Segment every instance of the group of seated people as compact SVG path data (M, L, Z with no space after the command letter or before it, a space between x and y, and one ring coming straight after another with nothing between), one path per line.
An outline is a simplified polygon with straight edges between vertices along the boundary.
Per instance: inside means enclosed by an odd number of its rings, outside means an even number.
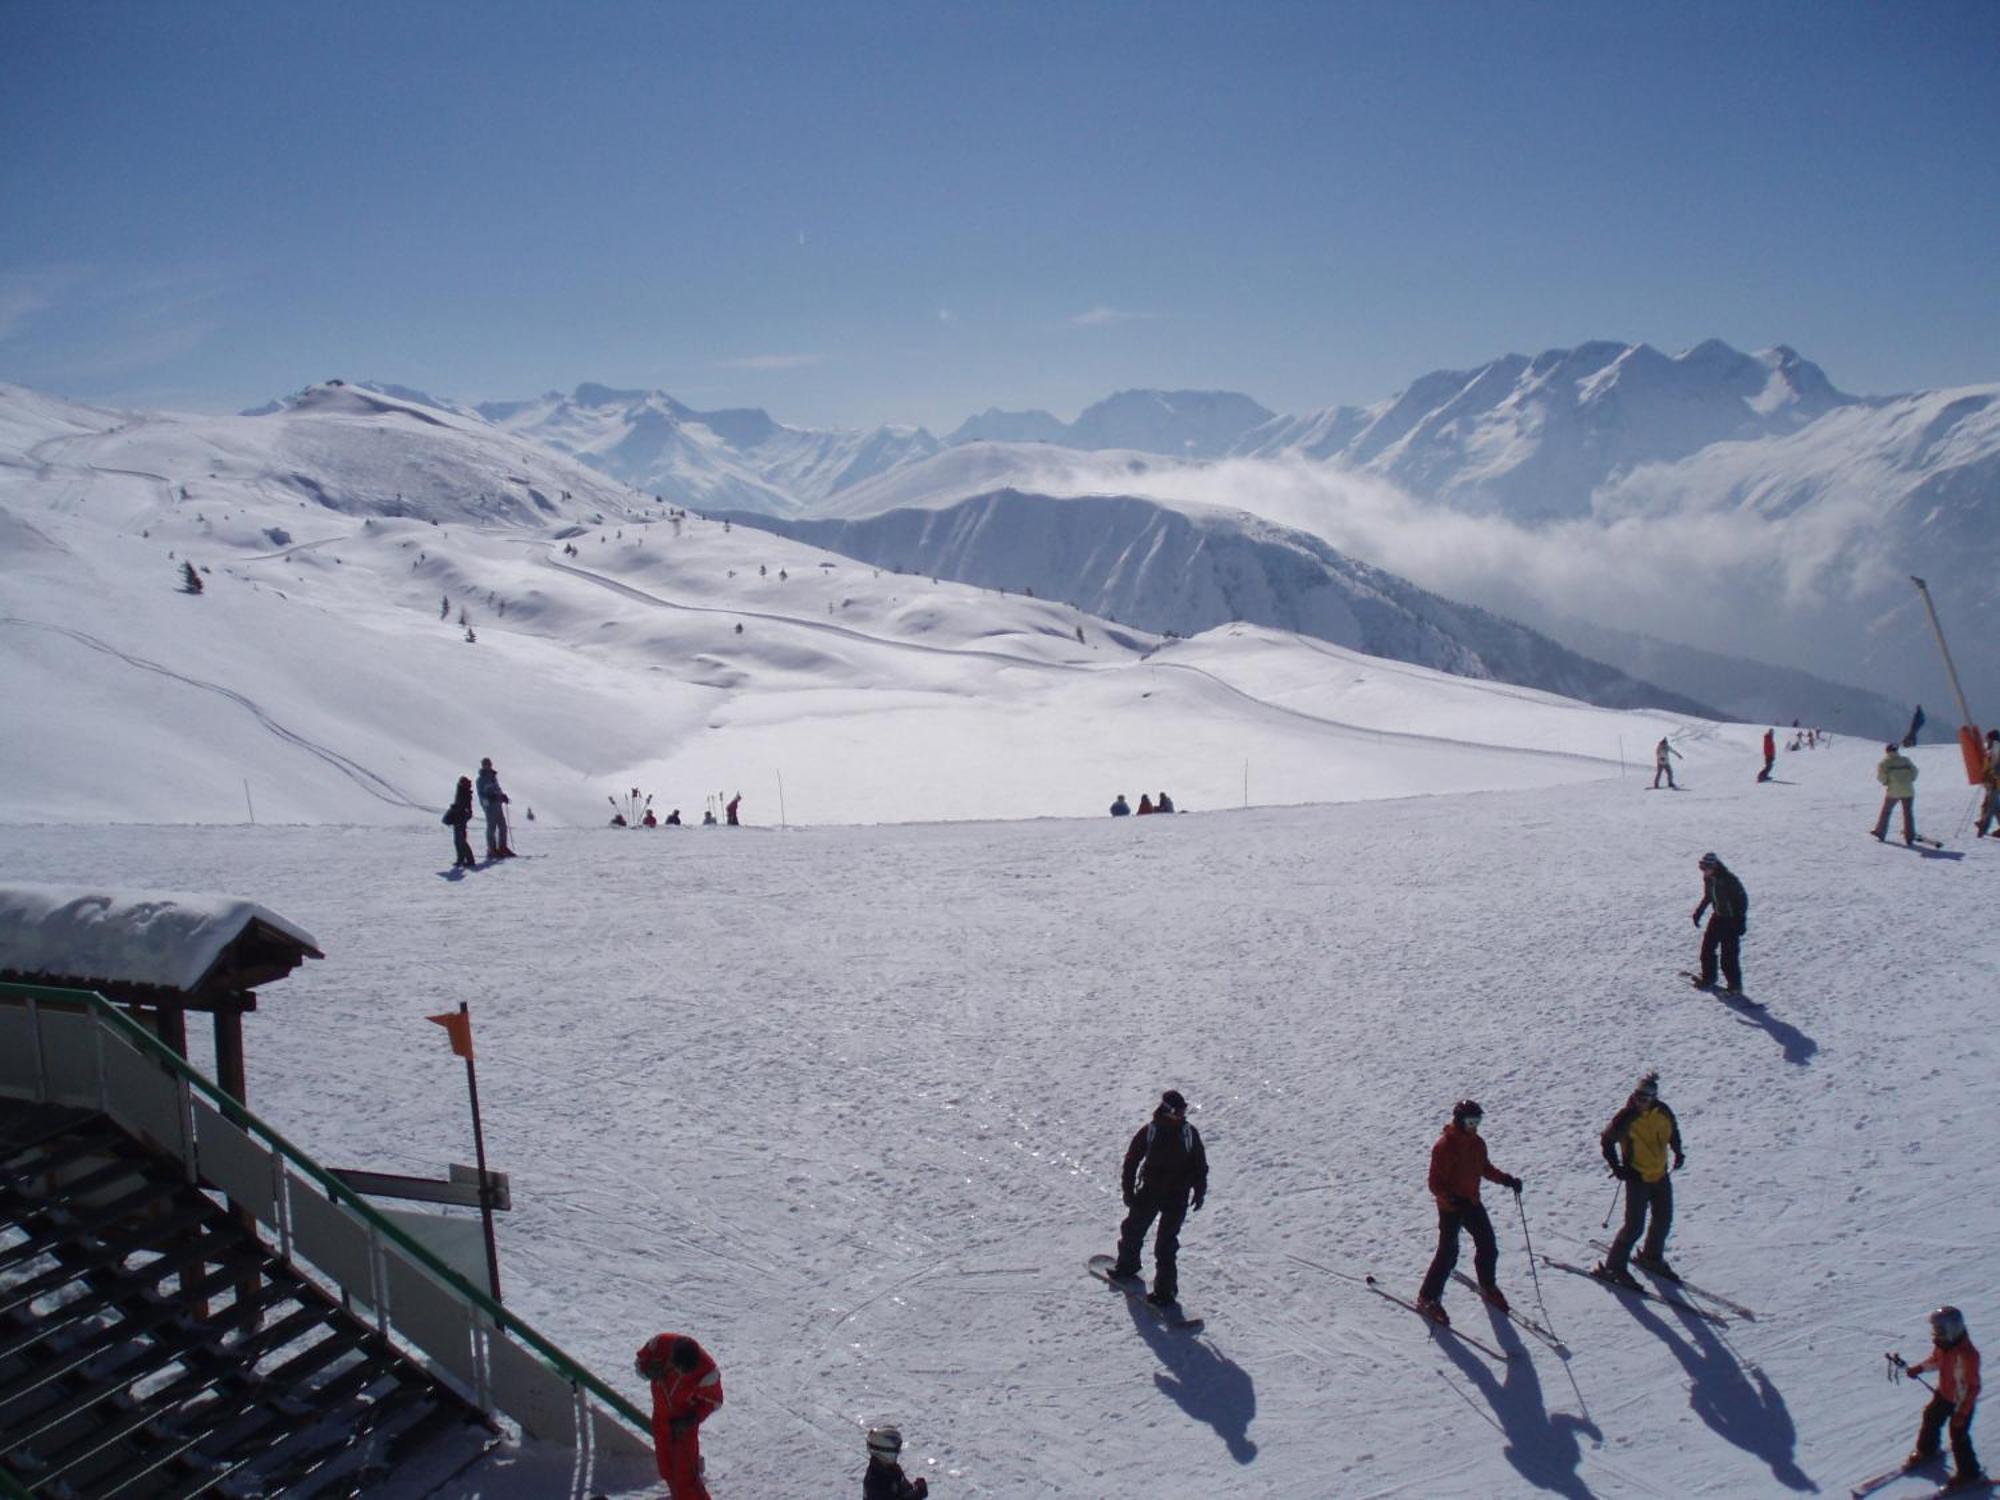
M1174 813L1176 809L1171 797L1163 791L1158 796L1157 801L1142 793L1136 812L1139 816L1157 813ZM1111 816L1118 817L1130 815L1133 811L1121 791L1115 798L1109 809Z

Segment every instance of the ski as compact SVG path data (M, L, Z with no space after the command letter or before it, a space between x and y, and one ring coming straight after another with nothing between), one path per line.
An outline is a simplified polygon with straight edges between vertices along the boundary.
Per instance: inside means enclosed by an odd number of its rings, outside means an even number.
M1500 1363L1509 1363L1510 1355L1494 1346L1464 1332L1453 1325L1439 1322L1425 1313L1413 1301L1389 1292L1373 1275L1365 1276L1365 1284L1377 1294L1416 1315L1431 1329L1455 1338Z
M1570 1352L1566 1344L1547 1327L1528 1317L1510 1305L1503 1315L1518 1326L1548 1344L1553 1351L1567 1359ZM1477 1293L1479 1289L1476 1281L1461 1271L1453 1271L1453 1278ZM1491 1307L1491 1303L1485 1303L1482 1295L1482 1304Z
M1694 971L1680 970L1679 975L1688 980L1692 987L1698 991L1708 994L1727 1004L1741 1005L1754 1008L1761 1008L1761 1003L1748 998L1741 990L1730 990L1709 982L1704 982Z
M1089 1257L1086 1264L1090 1274L1115 1289L1125 1293L1129 1302L1144 1309L1173 1331L1193 1333L1201 1331L1205 1325L1204 1319L1186 1317L1179 1309L1179 1303L1164 1308L1147 1301L1143 1280L1136 1277L1127 1280L1113 1279L1109 1273L1116 1262L1113 1256L1100 1254Z
M1664 1304L1720 1326L1727 1326L1729 1320L1719 1313L1684 1298L1671 1296L1657 1290L1638 1286L1629 1286L1597 1275L1587 1268L1542 1255L1542 1263L1547 1267L1590 1279L1621 1293Z
M1708 1290L1675 1273L1661 1278L1695 1296L1714 1303L1744 1321L1757 1321L1757 1315L1753 1310L1722 1295ZM1608 1255L1611 1248L1607 1242L1593 1239L1589 1243L1590 1247Z

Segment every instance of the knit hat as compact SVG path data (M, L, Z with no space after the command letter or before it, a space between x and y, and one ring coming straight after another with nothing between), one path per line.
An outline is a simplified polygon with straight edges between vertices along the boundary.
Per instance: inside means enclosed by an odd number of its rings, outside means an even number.
M1178 1090L1168 1089L1163 1094L1161 1098L1161 1106L1171 1112L1183 1114L1186 1112L1186 1100Z

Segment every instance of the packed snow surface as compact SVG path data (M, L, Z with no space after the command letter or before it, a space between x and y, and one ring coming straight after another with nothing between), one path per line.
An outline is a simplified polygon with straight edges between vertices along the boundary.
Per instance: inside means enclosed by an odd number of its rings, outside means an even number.
M1953 1301L1991 1349L2000 1323L1993 1112L2000 849L1966 837L1967 792L1954 748L1920 747L1919 819L1944 852L1873 842L1875 745L1785 753L1765 786L1748 730L1686 739L1678 793L1596 760L1587 778L1510 789L1152 818L644 831L518 827L521 858L453 878L442 827L10 827L0 870L7 879L232 892L308 926L330 957L265 990L247 1034L253 1107L327 1163L433 1175L470 1151L461 1065L424 1015L471 1002L490 1157L514 1183L499 1242L509 1304L636 1398L632 1350L662 1328L695 1333L721 1361L729 1402L703 1432L717 1500L817 1500L858 1490L866 1423L897 1420L936 1497L1427 1497L1837 1494L1908 1450L1923 1392L1884 1381L1884 1351L1922 1352L1929 1309ZM1534 1276L1524 1247L1582 1264L1615 1195L1596 1136L1646 1069L1657 1068L1688 1147L1670 1255L1692 1279L1755 1310L1718 1326L1545 1266ZM1495 1163L1527 1181L1520 1208L1489 1184L1505 1289L1564 1340L1568 1358L1450 1289L1455 1325L1510 1359L1430 1329L1363 1283L1413 1293L1435 1238L1426 1155L1455 1098L1478 1098ZM1175 1335L1083 1269L1113 1244L1121 1152L1166 1086L1188 1094L1213 1167L1207 1204L1184 1231L1181 1294L1206 1331ZM1744 967L1753 1009L1691 991L1698 855L1714 848L1752 897ZM1501 743L1540 723L1527 701L1438 708L1463 742ZM1383 739L1374 764L1427 755L1442 782L1471 783L1492 749ZM495 1498L548 1494L500 1470L456 1492Z
M0 883L0 968L18 973L195 989L226 949L251 924L261 922L309 950L318 950L311 934L257 903L217 895L169 891L142 891Z

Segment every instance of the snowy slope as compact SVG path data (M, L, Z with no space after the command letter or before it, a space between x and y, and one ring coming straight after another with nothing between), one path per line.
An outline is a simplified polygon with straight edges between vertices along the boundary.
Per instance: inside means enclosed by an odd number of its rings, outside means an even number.
M728 522L664 515L665 507L478 421L343 386L327 386L274 416L212 419L125 415L0 398L18 445L0 457L0 691L35 710L0 746L0 822L310 822L432 824L459 776L490 755L516 802L543 822L592 825L608 816L605 799L639 786L695 817L711 797L745 791L752 821L841 822L1098 813L1119 789L1171 788L1187 807L1229 805L1263 803L1555 784L1598 774L1626 748L1682 729L1685 713L1594 713L1551 754L1534 733L1468 758L1413 743L1408 754L1358 768L1380 736L1412 733L1412 715L1498 689L1419 673L1403 695L1355 697L1316 686L1360 665L1309 640L1246 629L1173 645L1068 605L887 572ZM181 563L204 570L201 596L179 592ZM1289 662L1293 679L1268 688L1271 657ZM1548 722L1571 724L1575 705L1549 702Z
M539 830L516 862L448 881L442 829L12 829L3 860L10 878L234 891L309 927L330 956L268 992L247 1030L252 1102L300 1145L335 1163L433 1175L468 1151L462 1070L424 1014L471 1001L490 1154L514 1184L499 1240L510 1304L636 1397L631 1350L662 1327L694 1331L721 1360L729 1401L703 1434L717 1497L810 1500L857 1490L865 1423L899 1420L938 1500L1598 1496L1837 1494L1907 1451L1923 1393L1882 1380L1884 1350L1921 1351L1930 1307L1955 1301L1990 1350L2000 1320L1988 1082L1996 1066L1995 851L1929 857L1868 841L1874 746L1784 755L1776 784L1756 786L1749 730L1686 741L1685 792L1650 792L1638 773L1551 788L1176 817L657 833ZM1580 1260L1613 1198L1595 1137L1643 1069L1658 1068L1688 1145L1671 1251L1687 1273L1758 1313L1719 1328L1529 1263L1523 1247ZM1450 1291L1457 1326L1513 1357L1500 1364L1366 1291L1363 1274L1412 1291L1434 1235L1423 1166L1452 1099L1478 1097L1495 1161L1527 1181L1521 1212L1490 1186L1505 1288L1567 1341L1567 1359ZM1209 1202L1184 1231L1182 1293L1207 1332L1172 1337L1082 1271L1116 1231L1118 1158L1164 1086L1188 1093L1213 1163ZM1751 890L1746 982L1763 1011L1735 1010L1686 989L1699 852L1719 849ZM1955 844L1966 791L1948 749L1921 747L1920 817ZM1528 702L1468 694L1437 717L1488 743L1540 724ZM562 1492L499 1474L451 1493L514 1500ZM970 780L1002 770L1015 745L961 746ZM1352 767L1392 765L1406 745L1357 746ZM1486 752L1455 753L1472 781Z
M1614 707L1652 705L1680 714L1713 715L1700 704L1590 662L1507 620L1436 597L1398 578L1345 557L1315 536L1240 512L1105 494L1061 498L1004 488L943 508L897 510L856 520L787 519L741 515L740 520L901 572L944 577L989 587L1023 589L1154 631L1189 636L1235 620L1311 636L1381 657L1548 690Z

